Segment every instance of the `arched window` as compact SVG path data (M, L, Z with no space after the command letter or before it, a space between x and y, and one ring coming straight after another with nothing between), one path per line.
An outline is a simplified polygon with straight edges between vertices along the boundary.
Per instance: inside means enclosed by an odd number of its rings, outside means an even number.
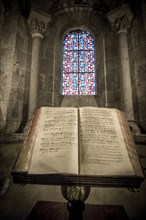
M94 40L92 36L89 32L77 30L78 31L74 31L70 32L65 36L63 44L63 82L62 80L63 95L95 95L95 69L94 48Z

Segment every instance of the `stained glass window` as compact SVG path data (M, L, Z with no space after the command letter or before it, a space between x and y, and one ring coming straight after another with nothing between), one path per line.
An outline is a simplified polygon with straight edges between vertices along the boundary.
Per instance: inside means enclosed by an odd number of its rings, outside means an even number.
M94 48L94 40L92 36L89 32L85 31L72 31L66 35L64 39L63 56L63 80L62 84L63 90L63 95L95 95L95 69Z

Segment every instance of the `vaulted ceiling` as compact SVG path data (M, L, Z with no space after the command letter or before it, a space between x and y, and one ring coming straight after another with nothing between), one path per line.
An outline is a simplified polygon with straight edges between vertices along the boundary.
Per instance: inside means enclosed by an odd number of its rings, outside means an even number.
M129 5L134 12L139 9L142 1L144 1L145 3L146 0L2 0L3 5L5 9L9 10L12 7L14 7L14 3L18 3L19 8L23 16L28 16L31 8L34 7L38 9L46 12L50 14L53 14L54 12L59 10L63 8L80 7L91 7L95 10L96 10L100 13L105 14L109 11L114 9L125 3Z

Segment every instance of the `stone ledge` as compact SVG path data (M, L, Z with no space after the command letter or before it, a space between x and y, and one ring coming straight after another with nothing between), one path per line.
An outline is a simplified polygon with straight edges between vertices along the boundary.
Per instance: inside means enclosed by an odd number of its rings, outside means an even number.
M21 143L24 139L24 133L2 133L4 134L0 134L0 143L9 144Z
M141 134L137 135L133 135L134 139L136 143L146 144L146 134Z

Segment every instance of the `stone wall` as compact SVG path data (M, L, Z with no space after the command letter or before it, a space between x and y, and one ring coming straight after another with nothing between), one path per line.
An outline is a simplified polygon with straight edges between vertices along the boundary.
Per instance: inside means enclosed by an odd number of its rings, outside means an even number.
M0 95L1 95L0 99L1 105L1 118L2 124L1 122L2 129L6 128L7 115L7 111L10 97L12 81L12 78L14 69L16 62L14 57L15 53L16 35L17 22L17 18L12 18L10 23L8 19L4 22L3 20L3 25L1 29L1 66L0 64L1 84L0 88L1 92Z
M118 51L117 45L116 38L115 34L111 31L110 26L107 25L107 28L104 34L104 35L99 36L98 41L98 50L97 55L98 53L97 81L97 96L99 100L99 106L104 107L109 107L120 108L120 92L119 77L118 58L117 49Z
M105 48L106 54L106 68L107 94L107 107L116 108L120 109L120 78L118 60L118 49L117 40L116 36L114 32L108 31L106 34L106 42Z
M53 86L52 81L53 83L53 62L54 52L53 54L54 37L51 36L55 33L54 32L53 29L50 28L47 32L42 40L41 44L40 63L40 70L38 78L38 95L37 106L39 107L44 105L48 106L52 106L52 100Z
M31 53L30 55L31 42L26 22L26 19L23 18L17 10L13 10L10 14L5 14L2 25L1 30L1 54L0 77L1 78L0 85L0 113L1 125L0 127L1 131L10 133L13 132L18 132L21 124L25 123L27 115L28 107L29 79L30 71L30 67ZM15 5L15 9L17 9L17 5Z
M32 40L29 29L28 28L27 19L22 16L20 16L18 24L17 39L16 49L17 55L17 61L21 70L21 77L19 80L19 85L20 89L18 90L19 98L21 101L21 111L20 109L22 116L21 123L19 129L19 130L21 133L26 123L28 116L28 111L29 93L30 87L31 61L31 54L32 44Z
M118 48L116 34L112 31L107 17L97 11L90 8L78 7L61 9L53 13L43 39L41 40L40 61L38 80L37 103L36 107L44 106L83 106L90 105L95 106L120 108L120 101L121 97L120 88L118 57ZM30 82L30 77L32 45L32 40L26 18L20 15L19 11L11 14L4 14L4 9L1 18L3 22L0 28L1 32L1 65L0 69L1 73L0 95L1 109L0 107L1 130L7 132L15 132L22 131L27 121L28 113ZM96 96L67 97L62 95L62 51L64 35L69 31L78 29L87 30L93 35L95 42L96 88ZM134 111L134 116L136 121L144 133L146 130L146 113L145 115L146 104L146 34L144 29L143 18L141 14L137 13L132 23L131 28L128 33L128 41L130 60L130 69L132 84Z
M139 125L143 132L146 132L146 33L144 29L143 19L142 15L138 12L133 22L132 26L130 30L128 42L129 44L130 66L131 70L131 75L133 94L133 99L134 107L135 119L138 125Z

